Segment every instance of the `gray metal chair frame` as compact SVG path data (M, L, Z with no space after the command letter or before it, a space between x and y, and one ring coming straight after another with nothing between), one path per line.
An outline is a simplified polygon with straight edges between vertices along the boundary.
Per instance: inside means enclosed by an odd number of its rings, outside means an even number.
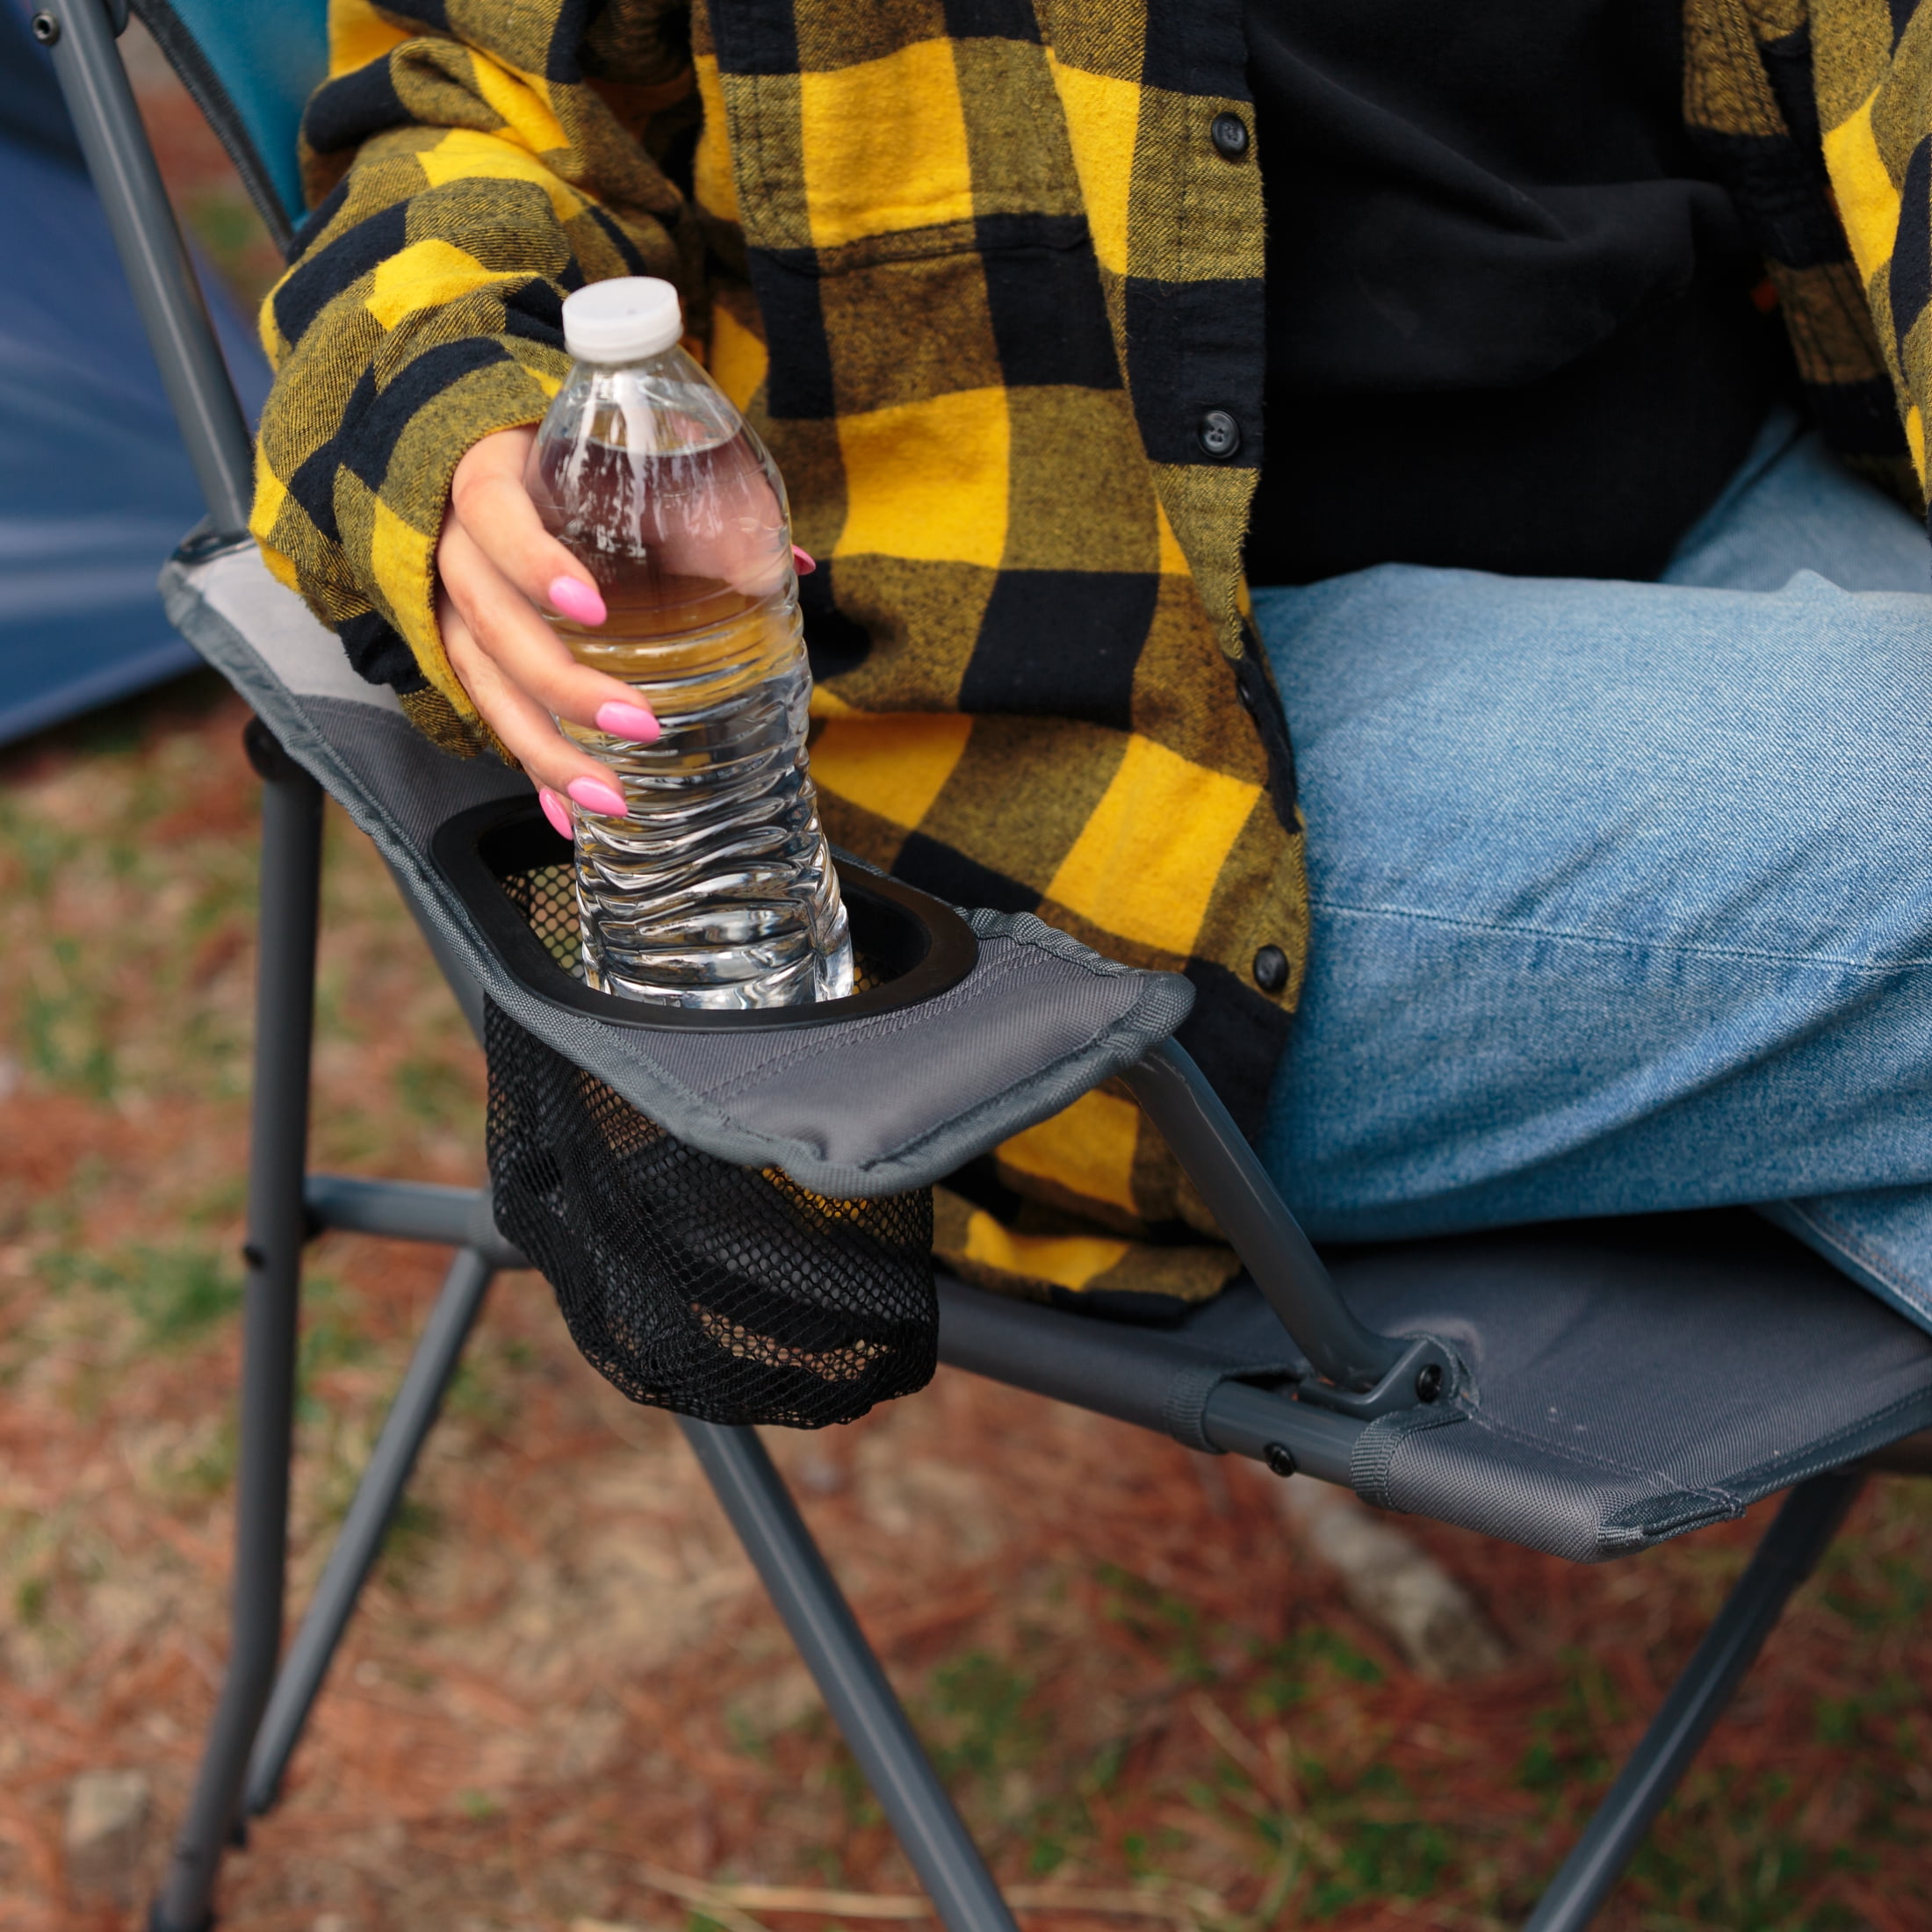
M213 1923L212 1902L222 1851L276 1801L284 1772L495 1272L524 1263L495 1230L487 1193L309 1173L306 1144L323 791L257 721L247 746L264 784L260 949L249 1176L239 1483L230 1661L189 1809L149 1922L153 1932L200 1932ZM1128 1083L1193 1175L1312 1374L1293 1392L1219 1379L1199 1406L1197 1446L1255 1459L1275 1472L1361 1487L1355 1457L1373 1421L1430 1401L1454 1371L1454 1355L1438 1339L1381 1336L1353 1314L1231 1121L1182 1049L1168 1042L1131 1071ZM756 1432L680 1417L681 1426L948 1932L1013 1932L1013 1921ZM299 1287L304 1246L332 1227L450 1246L456 1256L299 1633L283 1656L285 1554ZM223 366L115 44L125 0L50 0L38 18L211 510L205 545L232 544L244 534L252 472L249 432ZM1533 1932L1572 1932L1590 1921L1802 1580L1830 1541L1863 1481L1857 1466L1803 1471L1748 1568L1529 1922ZM1145 1424L1147 1405L1121 1394L1122 1348L1159 1348L1099 1323L941 1284L941 1359L1019 1387ZM482 998L467 972L435 947L458 998L479 1024Z

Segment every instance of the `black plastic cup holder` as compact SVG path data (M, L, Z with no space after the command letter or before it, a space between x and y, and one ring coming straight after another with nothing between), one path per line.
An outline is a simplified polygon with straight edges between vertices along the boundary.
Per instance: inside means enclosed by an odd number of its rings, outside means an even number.
M847 861L834 860L853 935L857 990L840 999L787 1007L729 1010L681 1008L599 992L580 978L578 919L568 842L548 823L533 795L487 803L454 816L439 826L430 844L433 861L470 913L497 964L530 994L558 1008L628 1027L725 1032L782 1030L834 1024L912 1007L960 984L977 962L977 938L959 913L941 901Z
M484 1033L489 1074L487 1148L497 1226L549 1280L573 1340L594 1366L631 1400L723 1423L813 1428L853 1419L876 1403L924 1387L937 1363L931 1189L861 1200L819 1197L775 1168L736 1165L681 1141L487 998ZM666 1006L596 992L583 984L571 849L527 795L477 806L446 821L432 840L432 856L501 970L529 994L553 1007L632 1029L727 1032L819 1027L905 1009L959 984L978 958L975 934L952 908L889 879L840 862L840 881L852 926L860 987L848 997L808 1006L719 1012Z

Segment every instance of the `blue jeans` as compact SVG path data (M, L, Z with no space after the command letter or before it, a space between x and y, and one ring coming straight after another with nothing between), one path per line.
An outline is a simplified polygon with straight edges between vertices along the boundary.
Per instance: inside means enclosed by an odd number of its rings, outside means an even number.
M1308 989L1271 1099L1264 1155L1316 1238L1372 1240L1586 1215L1755 1203L1914 1319L1932 1329L1932 556L1923 528L1779 417L1658 583L1525 579L1397 566L1256 594L1257 615L1294 734L1309 838L1315 940Z

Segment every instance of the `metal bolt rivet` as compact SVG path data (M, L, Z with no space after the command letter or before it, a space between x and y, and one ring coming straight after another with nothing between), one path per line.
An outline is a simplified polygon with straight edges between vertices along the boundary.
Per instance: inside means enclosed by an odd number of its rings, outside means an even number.
M1420 1402L1426 1404L1436 1401L1441 1393L1444 1380L1443 1372L1438 1364L1427 1364L1420 1369L1416 1378L1415 1391Z
M1285 1444L1277 1442L1268 1444L1264 1450L1263 1459L1269 1470L1278 1476L1285 1478L1296 1474L1298 1466L1292 1452Z
M33 16L31 24L31 32L40 45L50 47L57 43L61 34L60 22L49 13L41 11Z

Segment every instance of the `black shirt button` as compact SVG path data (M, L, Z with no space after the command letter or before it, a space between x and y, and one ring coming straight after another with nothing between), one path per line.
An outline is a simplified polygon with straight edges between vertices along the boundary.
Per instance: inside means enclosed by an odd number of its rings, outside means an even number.
M1289 969L1287 956L1281 948L1268 944L1258 950L1253 962L1253 976L1258 985L1263 991L1272 994L1280 991L1287 983Z
M1202 415L1196 428L1200 448L1210 457L1219 459L1233 456L1240 447L1241 435L1238 424L1233 415L1222 409L1211 409Z
M1230 162L1244 158L1249 147L1250 136L1246 124L1239 116L1230 112L1222 112L1214 117L1210 129L1211 139L1218 152Z

